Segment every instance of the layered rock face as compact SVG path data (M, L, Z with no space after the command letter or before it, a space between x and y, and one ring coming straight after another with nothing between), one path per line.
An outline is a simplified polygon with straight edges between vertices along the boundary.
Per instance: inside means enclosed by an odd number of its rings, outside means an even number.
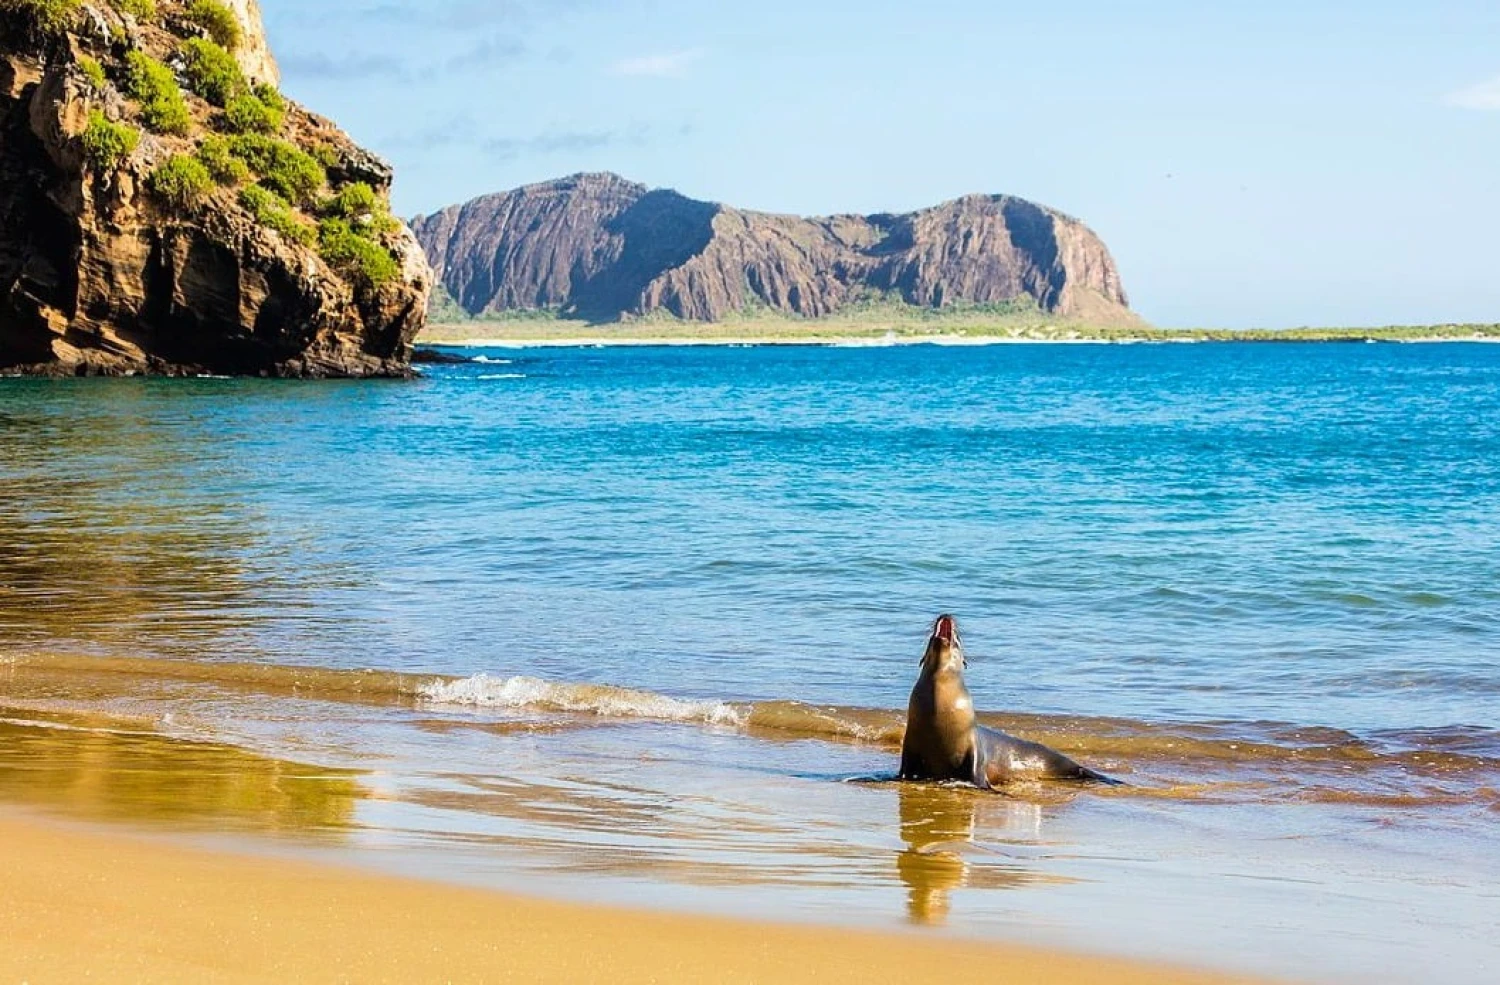
M1103 324L1135 323L1116 267L1102 241L1082 223L1047 208L1008 196L972 196L907 215L843 216L808 219L744 211L646 187L609 174L584 174L477 199L413 221L414 229L442 283L464 309L474 315L520 309L554 309L567 316L605 322L663 311L687 320L714 321L759 307L794 316L821 317L868 297L894 297L917 306L1031 304L1059 318Z
M222 0L243 27L243 38L234 53L241 68L249 81L254 84L280 85L279 69L270 51L263 27L260 8L256 0Z
M425 321L432 272L410 230L387 215L391 170L329 123L263 88L277 80L255 0L222 0L239 21L240 37L232 52L242 74L237 92L258 92L285 117L229 138L223 106L208 103L185 82L185 43L209 35L191 21L187 3L161 0L134 15L109 0L72 4L62 24L37 23L33 3L0 0L0 373L71 374L219 374L320 377L407 376L413 340ZM154 129L132 74L142 52L163 66L172 93L180 82L189 120ZM214 140L255 164L229 162L211 185L187 188L181 176L206 178L201 164ZM98 150L97 134L125 134L123 153ZM273 182L273 169L295 169L296 194ZM329 209L342 200L353 203L331 227ZM176 184L161 177L175 168Z

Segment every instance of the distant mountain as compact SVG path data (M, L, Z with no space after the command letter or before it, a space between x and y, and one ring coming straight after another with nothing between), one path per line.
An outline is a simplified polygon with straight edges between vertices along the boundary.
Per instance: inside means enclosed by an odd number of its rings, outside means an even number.
M745 211L645 186L606 173L577 175L487 196L412 221L412 226L451 297L470 315L542 309L599 323L664 312L687 320L714 321L756 308L805 317L830 316L849 303L879 296L933 309L958 304L1034 307L1060 318L1100 324L1135 323L1115 264L1101 240L1082 223L1053 210L1010 196L973 195L911 214L804 218Z

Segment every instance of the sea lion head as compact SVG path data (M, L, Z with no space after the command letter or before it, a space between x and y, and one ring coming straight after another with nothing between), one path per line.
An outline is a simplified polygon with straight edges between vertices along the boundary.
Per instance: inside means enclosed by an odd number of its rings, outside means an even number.
M936 619L922 661L923 670L934 671L946 669L962 669L967 667L967 662L964 656L956 619L953 615L943 614Z

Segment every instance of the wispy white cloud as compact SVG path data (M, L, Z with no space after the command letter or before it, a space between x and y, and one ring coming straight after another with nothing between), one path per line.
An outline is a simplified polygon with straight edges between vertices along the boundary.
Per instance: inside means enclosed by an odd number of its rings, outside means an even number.
M1500 111L1500 76L1448 93L1443 100L1447 105L1478 111Z
M614 65L613 69L616 74L629 76L667 78L681 78L686 76L690 68L706 56L706 50L699 48L621 60Z

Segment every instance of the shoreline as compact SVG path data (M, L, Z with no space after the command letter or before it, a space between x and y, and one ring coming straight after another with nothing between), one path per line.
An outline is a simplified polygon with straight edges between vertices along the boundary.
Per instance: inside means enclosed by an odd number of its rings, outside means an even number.
M1500 334L1490 333L1407 335L1372 330L1306 335L1289 333L1284 337L1259 332L1198 334L1185 330L1180 334L1029 335L948 333L916 334L746 334L741 335L631 334L498 335L477 337L422 337L414 343L419 348L516 348L695 347L811 347L878 348L926 345L965 347L1004 345L1170 345L1228 343L1277 344L1387 344L1500 343Z
M994 336L898 336L890 339L861 336L762 336L690 338L680 337L622 336L582 336L574 338L481 338L457 341L419 340L417 346L452 348L567 348L626 347L754 347L767 346L808 347L880 347L920 345L977 346L1005 344L1124 344L1118 340L1098 339L1035 339Z
M0 897L0 979L41 983L84 980L172 982L385 981L651 982L655 981L947 983L958 966L998 983L1048 981L1077 985L1230 985L1258 981L1244 976L1168 968L1136 961L913 933L879 933L563 903L379 874L372 871L261 853L202 847L185 837L70 822L0 808L0 867L7 875Z
M1489 337L1438 337L1395 340L1333 339L1242 340L1200 339L1157 340L1137 339L1041 339L990 337L940 337L903 337L891 340L872 340L860 337L756 338L691 339L663 338L478 339L459 341L420 340L415 345L419 348L534 349L557 348L644 348L648 347L721 348L777 347L882 348L928 345L950 347L979 347L1017 345L1105 345L1110 346L1143 345L1255 344L1274 345L1360 344L1367 341L1373 344L1497 344L1500 339Z

